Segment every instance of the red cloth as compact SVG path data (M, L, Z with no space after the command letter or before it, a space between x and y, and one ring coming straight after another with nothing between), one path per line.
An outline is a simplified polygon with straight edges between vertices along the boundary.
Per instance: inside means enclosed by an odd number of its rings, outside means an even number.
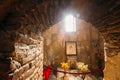
M52 67L48 66L43 70L43 76L44 76L46 77L42 80L48 80L49 76L51 72L51 68Z

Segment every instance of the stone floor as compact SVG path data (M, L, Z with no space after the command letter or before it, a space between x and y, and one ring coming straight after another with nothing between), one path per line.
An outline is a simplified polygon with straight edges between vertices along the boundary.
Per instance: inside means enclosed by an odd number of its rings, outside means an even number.
M68 77L68 80L83 80L82 77L81 79L81 75L76 75L69 74L65 75ZM49 80L63 80L63 78L64 74L62 73L58 73L60 74L56 77L55 75L51 74L49 78ZM96 79L94 76L90 75L86 75L85 79L84 80L101 80L103 79Z
M66 74L66 75L68 79L68 80L99 80L103 80L103 79L99 77L99 79L95 79L97 78L93 75L89 74L85 75L85 78L83 79L82 76L83 75L77 74ZM51 75L49 76L49 80L63 80L64 73L62 72L57 72L57 76L55 76L52 72ZM68 72L76 72L76 70L71 70ZM57 70L64 71L63 69L59 68L57 68L59 69Z

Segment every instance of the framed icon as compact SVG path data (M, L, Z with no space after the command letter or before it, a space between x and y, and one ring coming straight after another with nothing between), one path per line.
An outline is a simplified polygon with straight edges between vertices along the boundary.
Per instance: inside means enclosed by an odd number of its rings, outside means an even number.
M77 55L77 46L75 41L66 41L65 43L66 55L72 55L70 56L74 55Z

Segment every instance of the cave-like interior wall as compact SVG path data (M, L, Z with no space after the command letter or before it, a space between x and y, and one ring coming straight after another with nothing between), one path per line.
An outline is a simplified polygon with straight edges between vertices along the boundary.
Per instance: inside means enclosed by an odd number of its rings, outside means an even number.
M21 28L17 30L12 29L10 30L6 28L7 29L1 30L0 31L0 80L24 80L28 79L28 80L32 79L37 79L42 80L43 63L43 38L40 32L38 34L34 29L33 31L34 27L33 25L21 25Z

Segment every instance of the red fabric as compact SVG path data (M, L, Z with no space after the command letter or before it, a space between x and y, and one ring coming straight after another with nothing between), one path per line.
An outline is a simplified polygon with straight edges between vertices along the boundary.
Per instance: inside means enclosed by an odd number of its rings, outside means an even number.
M48 66L43 70L43 75L45 76L44 80L48 80L49 76L51 72L51 68L52 67Z

